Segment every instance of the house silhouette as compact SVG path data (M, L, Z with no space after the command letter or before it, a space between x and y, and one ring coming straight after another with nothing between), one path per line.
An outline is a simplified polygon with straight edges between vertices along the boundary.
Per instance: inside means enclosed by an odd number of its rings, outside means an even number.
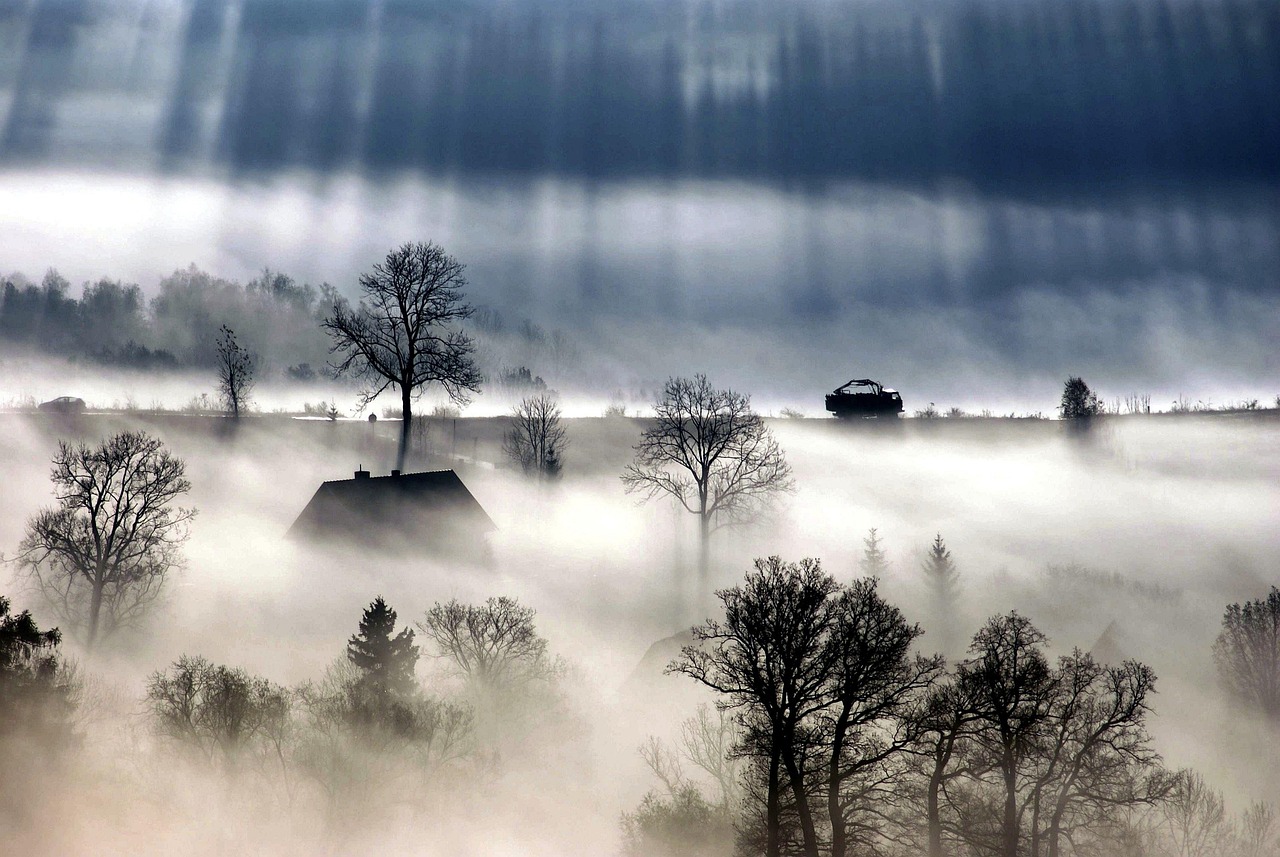
M287 532L287 538L311 541L343 541L366 547L412 546L447 553L482 554L488 549L484 537L497 528L453 469L404 474L393 470L389 476L373 477L367 470L359 469L352 479L327 481L320 486Z

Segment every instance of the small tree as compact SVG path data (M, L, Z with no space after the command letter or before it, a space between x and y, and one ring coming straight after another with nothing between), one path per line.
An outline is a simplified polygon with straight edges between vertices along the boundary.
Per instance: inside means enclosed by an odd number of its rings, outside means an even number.
M213 664L201 657L182 656L167 669L153 673L148 679L147 700L157 730L163 735L198 749L211 760L217 753L231 767L254 741L262 741L279 753L281 749L272 737L281 735L289 718L292 701L288 691L263 678L252 676L244 670Z
M935 614L941 626L942 634L947 646L951 645L955 632L954 616L958 591L959 575L949 550L939 532L920 566L931 593Z
M1093 392L1082 378L1073 376L1065 383L1059 409L1061 419L1077 419L1088 418L1104 412L1104 405L1097 395Z
M395 633L397 615L379 595L364 612L359 625L359 632L350 638L347 648L347 659L362 672L357 685L374 700L398 698L410 695L416 687L414 672L420 649L413 644L414 632L407 628Z
M488 598L483 605L467 605L454 600L433 605L417 625L421 633L432 642L437 657L447 660L458 673L483 690L514 689L554 677L564 670L562 665L548 655L548 642L537 633L534 623L535 611L510 597Z
M58 505L43 510L30 520L17 559L20 569L50 603L61 620L85 627L86 644L92 647L100 638L140 618L160 593L169 574L183 565L180 550L196 510L173 505L190 488L183 461L170 453L160 441L142 432L123 432L94 447L60 443L51 474Z
M242 347L238 342L233 331L224 324L220 329L217 342L218 391L224 403L236 419L240 416L241 410L247 407L254 384L254 376L257 360L255 355Z
M67 669L57 653L61 638L57 628L41 632L28 610L12 616L9 598L0 595L0 749L3 749L3 739L20 732L25 739L41 733L54 738L65 737L70 728L68 720L72 707Z
M551 395L544 393L525 398L513 409L510 428L504 436L504 451L511 460L519 465L525 474L535 475L540 479L554 479L560 475L563 464L563 452L567 445L566 433L561 421L561 412Z
M338 374L350 374L366 383L360 395L362 408L391 386L398 386L401 396L402 425L396 468L403 469L410 438L412 402L428 384L439 383L454 402L467 403L467 392L478 392L482 377L473 359L474 345L471 338L453 325L469 317L474 310L462 300L464 266L433 243L407 243L389 253L383 263L376 264L371 272L359 277L362 299L356 310L339 300L321 326L332 336L331 352L340 357L334 368Z
M888 570L890 565L885 551L881 547L882 543L876 528L871 528L868 532L868 536L863 540L864 544L863 556L858 563L863 574L869 577L882 577Z
M732 391L714 389L704 375L669 379L655 405L656 417L653 427L645 431L636 449L636 458L621 477L628 493L637 492L647 499L666 494L699 519L702 568L707 571L711 533L723 525L748 522L760 514L779 494L793 489L791 470L774 436L751 407L749 397Z
M1228 606L1224 614L1221 631L1214 644L1213 655L1223 686L1236 698L1257 709L1271 719L1280 722L1280 589L1273 587L1266 598Z

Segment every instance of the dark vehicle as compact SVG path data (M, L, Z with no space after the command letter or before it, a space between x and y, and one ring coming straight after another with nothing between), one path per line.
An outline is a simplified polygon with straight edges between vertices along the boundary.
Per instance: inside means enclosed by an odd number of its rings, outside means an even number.
M826 409L839 418L850 419L889 416L895 417L904 410L901 396L897 391L885 388L879 383L869 379L853 379L826 396L825 401Z
M84 413L87 404L80 398L68 396L64 396L39 404L38 410L46 412L66 414L75 414Z

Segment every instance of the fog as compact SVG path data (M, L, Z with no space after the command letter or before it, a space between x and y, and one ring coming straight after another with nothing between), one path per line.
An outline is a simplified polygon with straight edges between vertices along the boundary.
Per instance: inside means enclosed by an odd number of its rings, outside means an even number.
M926 632L909 649L945 655L956 683L976 631L1015 609L1048 637L1047 664L1078 649L1149 665L1159 677L1145 726L1162 765L1146 784L1186 767L1203 774L1202 843L1170 845L1169 792L1117 821L1108 844L1071 840L1079 857L1275 857L1280 821L1249 851L1243 811L1280 802L1277 723L1232 696L1212 652L1229 604L1256 602L1280 583L1280 202L1279 5L1261 0L457 0L0 0L0 596L12 599L0 656L0 854L624 854L629 857L757 855L767 764L749 716L718 735L745 753L725 783L690 757L671 779L688 721L729 698L666 668L762 557L817 558L847 594L864 572L870 529L888 553L876 592ZM356 382L333 377L325 320L394 247L432 240L464 266L480 393L461 403L430 387L417 403L406 472L454 468L496 526L468 560L433 552L439 531L339 544L284 537L321 483L397 467L398 391L362 407ZM180 564L140 621L91 646L83 621L59 614L22 572L21 547L39 511L55 502L50 472L60 442L96 443L138 428L185 462L194 517ZM712 535L704 568L697 521L668 500L640 501L621 481L668 379L698 374L749 396L783 451L794 484L768 516ZM486 683L444 655L427 610L499 597L535 610L530 679ZM555 479L531 478L502 449L513 404L545 390L563 413L569 443ZM260 731L240 745L206 723L183 726L162 694L213 677L254 695ZM393 693L348 657L381 595L422 649L413 678ZM919 733L880 820L902 836L865 854L924 854ZM830 420L821 397L851 377L871 377L903 393L904 419ZM982 783L948 797L948 854L1011 854L978 828L994 815ZM225 324L254 358L255 384L243 419L222 415L214 343ZM1052 419L1070 376L1086 378L1105 412L1082 421ZM29 685L53 674L71 704L33 708L31 734L11 732ZM950 549L959 580L945 605L922 568L937 537ZM15 617L28 608L40 631L60 627L65 672L32 660L50 644ZM816 759L833 728L824 709L801 742ZM62 395L84 399L85 413L42 413L35 405ZM777 809L800 852L795 790ZM893 722L928 731L916 709ZM956 726L967 754L982 743Z
M416 853L607 854L619 848L618 818L656 784L636 751L648 734L670 738L710 693L642 658L653 643L714 614L713 588L737 584L754 555L815 556L842 582L855 579L867 528L877 527L892 563L882 582L887 597L927 629L920 648L960 657L965 639L990 615L1017 608L1049 635L1053 654L1091 648L1114 621L1125 650L1160 675L1151 728L1168 767L1195 766L1236 806L1280 799L1273 728L1243 713L1219 689L1209 652L1225 603L1257 597L1275 582L1280 429L1272 411L1253 415L1113 418L1083 436L1053 421L914 420L849 425L827 420L773 421L798 485L771 520L715 537L710 577L699 579L693 521L662 503L637 505L617 479L645 422L624 418L570 420L565 477L543 487L503 464L499 443L503 420L465 419L435 426L435 454L461 449L476 463L455 466L497 526L488 565L433 560L418 548L389 552L296 543L282 536L322 480L347 478L359 463L381 475L394 459L395 423L336 423L261 416L234 426L221 418L90 414L67 422L41 415L6 414L0 539L11 556L29 516L50 499L46 473L57 439L100 437L133 426L152 432L187 462L196 518L182 571L144 623L87 655L70 627L64 647L92 680L81 724L83 746L41 790L26 792L7 841L24 854L136 851L147 853L343 853L352 847L399 847ZM537 628L570 664L563 713L537 724L524 742L404 787L405 806L333 815L301 777L289 802L270 777L224 774L178 752L155 734L142 705L143 678L187 653L243 668L286 686L320 678L341 655L363 608L380 593L408 625L435 602L511 595L537 611ZM941 640L918 564L936 532L944 535L960 571L959 639ZM434 693L452 686L435 661L424 656L417 674ZM6 587L40 618L42 604L32 593ZM413 470L445 460L418 455Z

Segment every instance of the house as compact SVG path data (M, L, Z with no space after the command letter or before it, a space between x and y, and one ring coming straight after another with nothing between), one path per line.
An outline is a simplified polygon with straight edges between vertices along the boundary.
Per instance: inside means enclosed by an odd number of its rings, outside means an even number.
M478 558L488 554L485 536L497 527L453 470L404 473L394 470L388 476L374 477L366 470L358 469L352 479L328 481L321 485L290 528L286 537L311 541L342 541L368 548L402 547L441 553L466 555Z

